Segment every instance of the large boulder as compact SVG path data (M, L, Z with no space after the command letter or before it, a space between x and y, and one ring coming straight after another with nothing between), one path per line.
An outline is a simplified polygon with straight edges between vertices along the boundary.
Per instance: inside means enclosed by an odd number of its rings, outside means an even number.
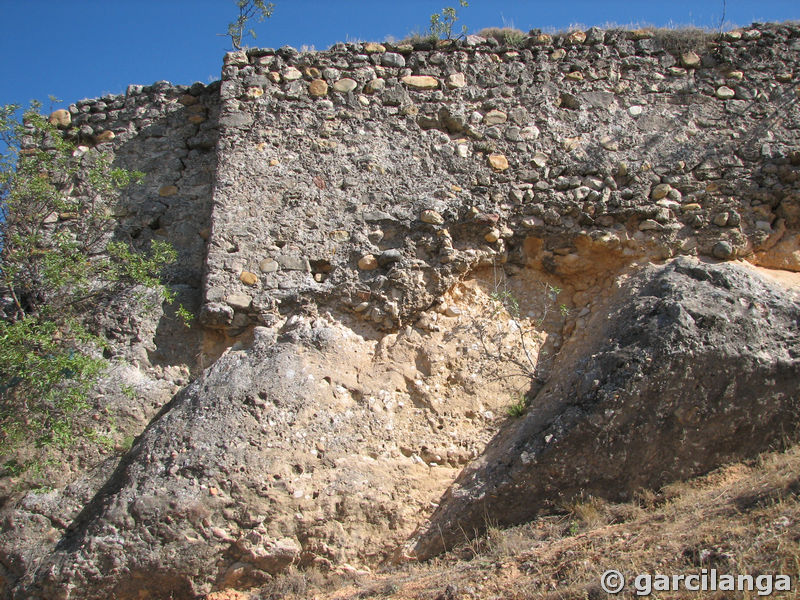
M587 328L595 333L588 344L564 347L547 385L533 398L528 414L497 436L479 459L467 467L445 494L431 520L406 549L420 558L430 557L485 529L487 523L509 525L520 524L583 494L619 501L631 498L635 491L704 473L724 463L753 456L796 437L800 400L800 297L798 293L758 273L755 269L732 263L708 264L684 257L662 266L648 266L618 285L610 312L596 311Z

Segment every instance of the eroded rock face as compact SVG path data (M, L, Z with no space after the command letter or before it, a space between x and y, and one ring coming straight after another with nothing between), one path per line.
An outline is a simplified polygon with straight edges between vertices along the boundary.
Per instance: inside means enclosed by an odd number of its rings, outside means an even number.
M416 557L427 558L464 539L464 532L482 531L488 519L501 525L519 524L582 493L615 500L629 499L634 491L705 472L728 461L753 456L796 436L800 377L800 295L738 264L706 264L684 257L662 266L650 266L620 284L610 313L597 312L588 325L594 338L582 347L564 349L550 381L533 400L526 416L493 440L482 457L469 466L446 493L434 516L412 545Z
M63 536L51 530L52 548L42 548L18 588L31 598L140 598L140 593L156 597L193 598L219 588L259 586L291 565L328 569L343 564L373 565L390 555L409 535L464 465L477 456L498 426L509 394L504 371L477 366L485 358L480 351L459 359L444 333L431 332L426 343L416 331L369 340L329 318L306 319L292 318L279 329L257 328L250 346L233 348L173 400L134 445L97 495L84 507ZM473 393L475 386L496 392L483 401ZM460 318L441 315L440 323L459 324ZM449 314L462 313L452 305Z

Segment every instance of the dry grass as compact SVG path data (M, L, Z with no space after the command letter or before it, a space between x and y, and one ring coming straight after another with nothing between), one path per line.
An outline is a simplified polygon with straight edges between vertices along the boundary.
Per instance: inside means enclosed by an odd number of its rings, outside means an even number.
M493 38L503 45L516 47L521 46L527 37L526 33L513 27L503 27L501 28L494 27L490 28L485 28L478 33L479 36L485 38Z
M391 598L399 600L438 600L475 598L512 600L535 599L557 600L606 598L599 585L600 575L607 569L619 569L630 582L639 573L691 574L714 568L721 574L791 574L796 590L800 560L800 445L786 451L766 454L751 463L728 466L696 480L668 486L659 492L642 492L629 504L611 504L589 497L564 506L564 514L543 517L525 525L505 530L490 526L487 534L440 558L424 564L411 564L352 581L322 582L319 575L304 578L301 590L285 584L277 596L265 590L259 598L309 598L345 600ZM696 598L757 599L755 591L749 593L693 594ZM685 593L659 592L658 599L669 600L687 597ZM775 592L770 598L794 598L797 592ZM628 589L619 598L634 598Z

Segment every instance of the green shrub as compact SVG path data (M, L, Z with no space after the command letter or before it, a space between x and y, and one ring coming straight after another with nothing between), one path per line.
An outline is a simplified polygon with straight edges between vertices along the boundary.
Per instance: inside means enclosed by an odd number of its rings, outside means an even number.
M100 301L126 291L144 287L158 290L168 302L173 296L160 280L160 271L177 257L172 246L164 242L153 242L148 253L137 252L122 242L109 242L114 222L108 215L120 189L140 180L144 174L113 168L109 157L93 150L80 156L74 154L75 147L39 112L39 103L35 103L21 115L18 105L0 107L0 136L8 148L0 161L0 303L0 458L5 466L22 464L14 454L19 446L32 441L39 446L67 446L77 438L92 437L76 424L76 419L88 405L88 393L106 366L101 354L105 341L86 329L85 322Z

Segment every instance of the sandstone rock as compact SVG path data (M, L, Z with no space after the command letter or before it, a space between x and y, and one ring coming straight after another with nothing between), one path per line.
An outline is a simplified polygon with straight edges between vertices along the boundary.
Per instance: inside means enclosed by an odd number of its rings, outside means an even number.
M586 34L582 31L574 31L569 34L567 38L567 42L573 44L583 44L586 40Z
M491 168L498 171L506 171L509 167L509 163L507 159L504 155L500 154L490 154L488 157L488 162Z
M251 272L247 271L243 271L240 275L239 279L243 283L250 286L254 286L258 284L259 280L257 275Z
M369 54L383 53L386 52L386 47L378 43L370 42L366 42L363 47L365 52Z
M639 230L642 231L661 230L661 225L655 220L651 219L647 219L642 221L639 226Z
M401 81L412 89L423 90L435 89L439 87L439 83L436 78L429 76L418 76L410 75L402 78Z
M323 97L327 95L328 91L328 84L324 80L320 79L314 79L309 85L308 91L310 96L317 98Z
M484 238L488 243L492 243L497 242L500 238L500 231L497 229L493 229L485 234Z
M359 259L358 264L358 268L362 270L369 271L377 269L379 265L377 260L375 256L371 254L367 254Z
M95 143L98 144L105 143L115 139L116 136L114 132L109 130L100 132L94 137Z
M483 123L486 125L493 125L505 123L507 121L508 117L506 113L502 111L498 110L491 110L484 116Z
M420 216L420 220L425 223L436 225L440 225L444 223L444 218L435 210L428 209L423 211Z
M52 112L48 118L48 122L52 125L62 129L67 128L71 125L72 121L71 115L69 111L65 109L59 109Z
M503 527L523 522L584 494L615 501L629 500L638 489L657 489L668 482L706 472L730 460L757 456L783 436L782 423L795 418L798 407L796 384L800 366L800 340L792 331L800 316L800 297L746 268L729 263L712 265L681 257L663 266L649 266L616 290L612 314L595 314L584 329L595 332L583 350L553 367L559 378L550 380L530 402L535 408L496 437L478 460L464 470L408 550L423 559L463 541L464 532L484 532L488 513ZM750 310L753 305L766 306L762 313ZM717 450L729 448L724 459Z

